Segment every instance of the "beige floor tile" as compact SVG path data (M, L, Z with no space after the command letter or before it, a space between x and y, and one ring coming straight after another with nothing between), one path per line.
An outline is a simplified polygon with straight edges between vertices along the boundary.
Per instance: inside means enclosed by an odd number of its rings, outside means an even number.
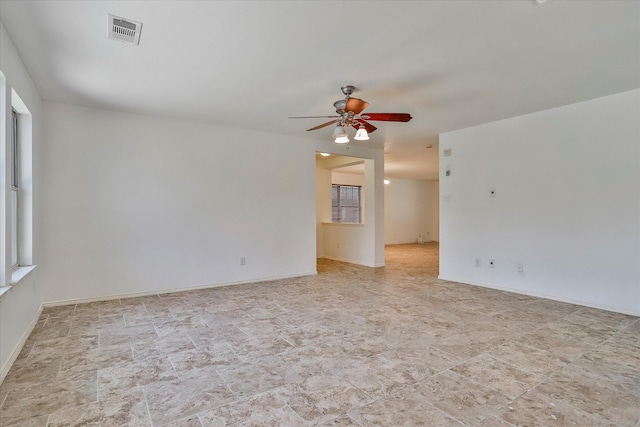
M53 381L35 385L11 390L7 395L0 409L0 420L15 418L24 418L27 413L33 417L45 416L63 408L76 406L97 401L97 380L95 374L85 372L84 376L64 381Z
M349 416L361 426L365 427L374 426L403 426L410 427L422 425L436 427L462 427L463 425L429 403L422 399L409 395L404 397L392 397L378 400L367 405L349 411Z
M193 378L156 382L144 387L144 393L153 425L162 425L225 405L236 400L235 395L228 388L220 377L215 375L215 372L207 371L206 374Z
M535 390L554 399L560 400L588 413L598 415L620 425L631 426L640 418L640 390L639 381L635 384L628 383L624 384L608 379L604 376L587 371L577 366L571 365L554 374L547 380L535 388Z
M187 417L170 422L162 425L162 427L202 427L202 425L198 416L199 415L193 415L188 417Z
M130 344L117 345L84 351L64 354L62 361L62 365L58 374L58 379L62 380L72 375L87 371L92 371L117 365L123 363L133 361L133 356Z
M198 414L203 427L244 426L269 426L278 427L283 426L294 427L298 426L302 427L308 424L286 404L284 400L278 396L275 392L271 391L263 394L258 394L246 400L235 402L216 409Z
M539 383L545 378L545 374L534 374L523 370L514 365L498 360L488 355L481 355L457 365L450 370L471 379L481 384L485 385L507 397L513 399L529 390Z
M204 350L195 349L172 353L168 357L174 367L179 374L190 370L211 367L218 369L241 363L241 360L235 352L224 342L215 346L211 346Z
M321 259L316 263L319 275L167 294L46 308L0 388L0 426L111 425L198 427L205 425L309 425L342 426L388 425L501 426L573 425L583 427L614 425L640 427L640 318L486 288L438 280L438 245L428 244L387 246L385 268L371 268Z
M234 392L238 399L245 399L257 394L264 392L289 384L295 384L303 381L302 377L287 367L283 360L275 357L265 358L256 363L241 363L219 368L217 372L227 385L232 392Z
M547 375L557 370L561 369L571 362L571 359L556 355L550 352L525 345L519 342L509 342L500 346L494 347L487 352L487 354L501 361L514 365L523 370L531 373L538 374Z
M584 354L584 357L597 363L605 363L612 362L628 366L633 368L640 369L640 331L627 331L625 330L611 338L604 343L596 347L592 350Z
M47 427L47 424L49 416L47 415L43 415L39 416L23 416L15 418L13 417L6 417L0 418L0 425L4 427Z
M450 371L446 371L417 384L414 393L428 401L434 406L448 414L455 419L469 425L476 425L495 413L508 406L509 400L506 396L494 390L471 379Z
M483 420L479 425L478 423L478 427L515 427L514 425L506 421L505 420L494 415L493 415ZM528 424L526 424L526 426L533 427L535 427Z
M166 356L172 354L196 349L196 347L186 331L178 331L172 334L163 336L163 337L156 340L145 340L131 343L134 360L142 360L149 357Z
M501 419L517 426L539 427L572 426L578 427L587 426L610 427L616 427L616 424L596 414L592 414L588 413L557 399L554 399L544 394L535 391L531 391L519 397L509 404L508 408L502 411L501 415Z
M84 426L107 427L142 427L151 426L142 389L131 390L122 389L119 395L115 395L107 399L71 407L67 407L55 412L50 415L47 427L77 427Z
M568 334L559 334L557 331L547 327L543 327L524 335L516 340L519 342L529 346L550 352L556 355L571 359L579 356L594 348L594 345L573 338Z
M143 360L117 364L97 371L98 391L98 399L103 400L109 398L115 398L124 390L138 389L141 391L143 387L156 382L178 380L178 375L167 357L158 357L156 358L148 358Z
M340 416L342 417L334 418L314 425L316 426L321 427L360 427L360 424L356 423L353 419L347 416Z
M292 409L307 422L315 424L325 423L342 416L352 409L362 406L374 400L362 390L356 388L348 382L336 376L328 375L310 377L299 383L289 384L277 389L277 393L288 405Z
M52 357L46 357L40 356L35 360L22 363L18 365L14 365L0 386L0 394L9 392L14 389L55 382L62 363L62 356Z

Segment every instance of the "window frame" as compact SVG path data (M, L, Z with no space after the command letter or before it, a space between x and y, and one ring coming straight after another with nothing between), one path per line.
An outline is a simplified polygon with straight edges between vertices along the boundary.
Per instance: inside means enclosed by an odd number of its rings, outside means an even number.
M362 185L332 184L332 222L335 223L358 224L362 224ZM357 189L357 204L353 205L347 205L343 204L343 199L341 191L348 190L352 191ZM352 219L354 215L343 214L343 209L356 209L357 213L357 222L344 220L347 218ZM336 197L333 197L335 193ZM337 215L335 214L337 209Z
M20 267L20 191L20 156L19 133L19 114L12 108L12 116L11 165L11 199L10 203L11 227L12 231L11 240L11 268L13 272ZM15 195L15 203L14 200L14 193Z

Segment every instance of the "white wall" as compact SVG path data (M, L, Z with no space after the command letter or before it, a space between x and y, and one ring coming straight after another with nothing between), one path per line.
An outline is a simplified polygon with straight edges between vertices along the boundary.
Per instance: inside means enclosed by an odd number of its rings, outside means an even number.
M425 242L438 240L438 182L392 178L389 185L385 185L385 244L392 244L415 243L420 235Z
M97 298L309 274L315 273L315 147L294 138L205 124L45 102L44 127L47 131L47 143L43 153L43 207L46 212L46 224L43 231L43 273L48 277L43 300L50 302ZM246 257L246 265L240 265L240 257Z
M364 174L343 173L339 172L338 173L339 169L334 169L331 173L332 177L331 179L332 184L362 186L364 185Z
M34 264L39 264L42 258L40 248L40 224L41 218L38 197L41 193L39 168L41 159L42 136L41 127L41 98L4 26L0 21L0 70L5 78L1 96L3 128L5 134L0 145L4 153L10 133L11 98L12 88L18 94L32 116L33 200L33 245L32 260ZM0 382L8 370L38 317L42 301L40 280L38 279L40 271L36 270L0 296ZM7 189L10 184L3 173L0 179L0 193L3 199L8 200L9 195ZM3 208L0 214L1 221L7 221L4 209L9 203L0 203ZM11 280L10 272L0 280L1 284L9 284ZM0 254L3 258L7 256L6 249L2 247Z
M438 241L439 235L438 217L439 213L438 182L432 181L412 180L393 178L390 184L384 186L384 226L385 244L416 243L418 236L422 236L424 241ZM364 185L364 174L342 173L335 168L332 172L332 183L347 185Z
M440 165L451 165L451 176L440 175L441 210L440 215L440 278L506 289L639 315L640 308L640 89L440 135ZM452 157L442 157L443 149L452 149ZM523 263L524 273L517 273L516 263ZM489 258L496 260L495 269L487 266ZM496 198L489 197L490 188L496 188ZM481 259L481 267L475 267L475 258Z
M331 175L331 170L317 166L316 169L316 255L319 259L324 257L324 238L323 223L332 221L332 212L331 208L332 200Z

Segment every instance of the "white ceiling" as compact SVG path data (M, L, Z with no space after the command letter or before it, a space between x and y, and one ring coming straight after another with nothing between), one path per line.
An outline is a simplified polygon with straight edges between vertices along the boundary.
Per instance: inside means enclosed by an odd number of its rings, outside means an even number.
M288 116L334 114L333 102L341 98L340 86L351 83L359 89L354 95L370 102L367 112L409 112L414 117L410 123L373 122L379 128L366 143L385 149L385 176L437 180L437 145L439 133L568 104L640 87L640 1L551 1L539 7L526 0L470 1L69 1L0 1L0 17L45 100L157 115L178 117L295 136L329 139L333 128L304 132L323 119L289 120ZM144 23L139 47L107 39L107 13Z

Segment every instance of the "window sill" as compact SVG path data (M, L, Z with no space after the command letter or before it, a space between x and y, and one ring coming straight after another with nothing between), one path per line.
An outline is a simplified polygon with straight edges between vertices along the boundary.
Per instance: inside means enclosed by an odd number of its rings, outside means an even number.
M17 285L28 276L31 272L35 270L37 266L34 265L29 266L22 266L13 271L11 277L11 286L0 286L0 300L2 300L5 295L12 289L12 287Z
M33 271L35 270L37 266L35 265L32 265L28 266L21 266L12 272L11 284L12 286L16 285Z

